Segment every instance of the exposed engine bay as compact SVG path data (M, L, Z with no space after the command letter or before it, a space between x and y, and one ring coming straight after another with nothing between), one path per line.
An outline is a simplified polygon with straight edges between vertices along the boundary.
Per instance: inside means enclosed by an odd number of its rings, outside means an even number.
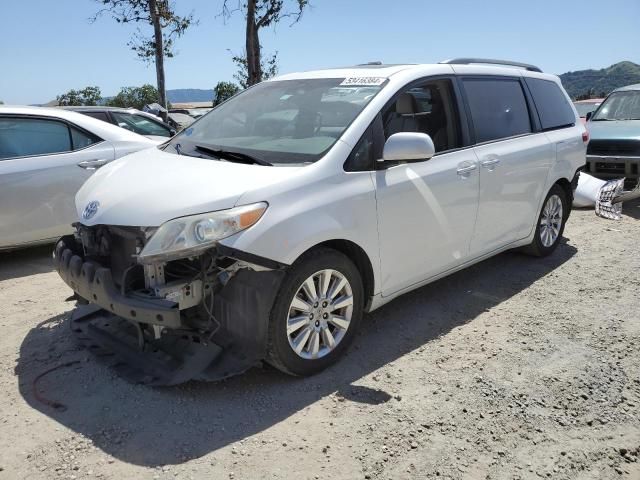
M64 237L57 243L54 256L58 273L74 291L78 306L71 316L72 328L82 343L94 351L111 357L117 370L132 381L155 385L179 384L190 379L217 380L239 373L260 362L265 357L267 329L270 311L286 266L273 261L217 245L195 256L160 263L142 264L137 256L156 229L99 225L91 228L76 223L76 235Z

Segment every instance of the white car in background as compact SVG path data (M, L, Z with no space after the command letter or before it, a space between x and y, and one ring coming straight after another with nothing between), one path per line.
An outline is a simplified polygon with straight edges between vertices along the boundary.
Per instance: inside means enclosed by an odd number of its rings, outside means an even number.
M73 230L71 224L77 220L74 203L75 194L88 177L97 169L113 160L133 152L153 147L159 143L137 134L81 114L60 109L29 107L0 106L0 250L54 241L61 236Z

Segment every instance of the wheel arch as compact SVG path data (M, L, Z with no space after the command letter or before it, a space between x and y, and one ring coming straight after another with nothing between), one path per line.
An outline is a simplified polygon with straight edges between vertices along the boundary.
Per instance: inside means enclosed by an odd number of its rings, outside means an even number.
M375 291L375 277L373 265L369 257L364 249L354 242L346 239L333 239L321 242L309 248L301 254L299 258L309 252L319 248L330 248L343 254L353 261L361 276L365 294L365 310L368 310L370 303Z
M554 182L550 188L554 185L558 185L564 192L568 203L568 207L566 212L564 213L565 217L565 221L569 217L574 196L572 183L567 178L561 177Z

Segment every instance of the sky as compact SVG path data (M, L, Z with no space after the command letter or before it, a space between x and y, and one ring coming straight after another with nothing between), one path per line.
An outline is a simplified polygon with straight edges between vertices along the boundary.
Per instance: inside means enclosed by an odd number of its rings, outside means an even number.
M546 72L557 74L589 68L602 68L623 60L640 63L640 0L533 0L311 0L312 7L305 12L300 22L292 26L288 20L260 34L265 54L278 52L280 73L356 64L379 60L385 63L433 63L453 57L478 57L508 59L536 64ZM106 15L93 23L88 20L97 12L99 5L95 0L0 0L0 99L7 104L44 103L69 90L97 84L105 97L115 95L121 87L155 83L155 68L136 58L127 45L135 28L118 24ZM200 22L176 42L177 55L165 63L167 89L184 88L212 88L220 80L232 80L236 69L231 59L233 53L242 54L244 41L244 20L239 12L226 21L220 16L223 0L175 0L177 14L193 13ZM149 31L149 26L141 24L143 31ZM284 0L293 6L296 0ZM232 6L239 0L228 0Z

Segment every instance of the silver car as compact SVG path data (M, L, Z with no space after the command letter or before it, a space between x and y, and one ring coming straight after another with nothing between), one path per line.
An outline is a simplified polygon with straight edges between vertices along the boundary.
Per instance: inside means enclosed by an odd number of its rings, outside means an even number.
M77 220L74 204L74 196L80 187L96 169L127 154L155 146L158 142L90 117L66 110L35 107L20 107L0 106L0 218L0 250L53 241L72 230L71 224Z

